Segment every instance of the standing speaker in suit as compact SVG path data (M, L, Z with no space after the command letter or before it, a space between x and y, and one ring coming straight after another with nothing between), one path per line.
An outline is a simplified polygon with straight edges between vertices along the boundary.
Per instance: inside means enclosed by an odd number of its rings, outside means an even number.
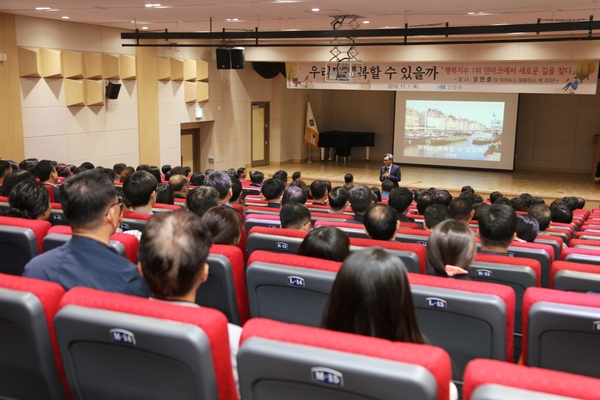
M379 178L381 182L388 180L392 182L397 186L401 178L401 171L398 165L393 164L393 155L389 153L385 155L383 160L385 165L380 169L380 178Z

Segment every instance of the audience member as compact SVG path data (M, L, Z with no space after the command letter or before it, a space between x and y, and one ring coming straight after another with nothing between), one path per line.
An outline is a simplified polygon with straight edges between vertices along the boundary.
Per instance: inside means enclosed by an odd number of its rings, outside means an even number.
M125 163L117 163L113 165L113 170L115 173L115 175L114 179L118 179L118 178L124 169L128 167L127 166Z
M139 268L150 290L152 298L183 306L200 307L195 303L196 293L201 284L207 281L209 274L209 267L207 260L211 243L211 237L210 233L202 221L190 213L181 211L172 213L161 213L149 220L144 230L139 249ZM234 379L238 383L237 372L237 355L240 337L242 331L241 327L228 323L228 335Z
M435 227L430 235L427 247L427 262L430 269L428 273L433 275L445 277L451 277L470 280L468 276L468 269L474 259L477 249L474 232L465 224L452 218L442 222Z
M90 162L84 162L79 166L87 170L90 170L95 169L95 165Z
M312 231L304 238L297 251L297 255L307 256L322 259L341 262L348 257L350 244L348 235L339 229L331 226L323 226Z
M284 182L276 178L272 178L264 181L261 190L261 192L267 201L268 202L267 207L276 208L280 208L281 206L280 202L282 197L285 186Z
M58 183L58 175L55 167L52 161L48 160L40 160L36 165L33 171L37 178L46 186L52 189L54 198L54 202L59 203L60 201L60 197L59 188L56 184Z
M124 169L123 170L119 176L119 179L120 183L124 183L127 177L135 172L136 172L134 168L130 166L129 166ZM85 171L87 169L83 167L79 167L79 171L77 173Z
M219 194L219 202L222 204L228 204L230 199L232 196L232 187L231 178L226 171L215 171L208 176L207 176L203 185L215 188Z
M473 209L474 213L473 216L472 221L479 221L479 220L483 214L488 212L490 205L486 203L476 203L478 204L474 204Z
M6 176L4 180L0 189L0 193L2 196L9 197L10 193L14 186L21 182L26 181L30 181L35 182L35 176L30 172L26 170L18 170L11 173Z
M280 218L281 228L307 232L311 231L311 214L307 207L302 204L296 203L291 203L283 206L280 211Z
M543 232L550 228L552 220L552 212L550 208L546 204L540 203L535 203L529 210L528 214L537 220L539 225L539 231Z
M434 229L438 224L446 220L450 219L448 208L440 204L435 204L428 207L427 208L424 213L424 221L423 228L430 231Z
M493 191L495 192L490 193L489 198L491 204L494 204L497 199L501 197L503 197L502 193L498 191Z
M573 214L571 209L567 205L561 204L552 208L551 209L552 213L552 222L559 223L565 223L569 224L572 222Z
M495 203L489 208L487 213L484 213L479 221L479 234L481 241L481 253L486 254L506 255L509 246L516 236L517 217L513 209L509 205Z
M585 199L581 197L578 197L577 200L578 200L577 205L577 209L583 209L585 206Z
M166 164L162 166L161 169L162 174L165 175L172 169L171 165L167 164Z
M57 164L56 168L59 178L66 178L70 176L71 176L72 172L70 166L66 164ZM113 179L118 179L118 177L114 175Z
M533 216L529 215L518 215L517 218L516 234L517 238L516 240L520 240L526 242L534 242L536 238L539 231L539 223Z
M34 170L34 169L38 162L38 158L29 158L24 160L19 163L19 169L28 171L35 175Z
M378 187L374 187L376 186L370 188L370 189L373 195L373 201L377 203L380 202L381 202L382 199L381 192Z
M192 186L201 186L204 184L205 176L202 172L197 172L191 175L190 184Z
M213 244L220 244L237 246L240 240L242 230L241 221L238 213L234 209L230 207L214 206L205 212L202 217L202 220L212 235Z
M287 186L288 179L288 175L286 171L284 170L279 170L274 173L272 178L274 179L278 179L283 182L285 188L286 185Z
M234 168L230 168L225 172L231 177L233 177L237 175L237 170Z
M344 175L344 180L346 184L353 184L354 182L353 174L349 173L348 173Z
M314 180L310 186L310 192L313 199L313 203L311 204L318 205L322 205L326 206L328 197L327 183L322 180Z
M240 179L234 176L235 177L231 177L231 185L232 195L228 203L232 203L239 204L242 202L241 196L243 188Z
M189 183L184 175L178 174L173 174L169 179L169 185L173 191L174 198L184 199L188 196L189 188Z
M141 213L153 214L152 209L153 206L156 202L157 195L156 190L158 182L152 174L144 170L140 170L127 177L123 185L123 189L124 201L129 210Z
M0 160L0 185L4 180L4 179L8 174L12 172L12 168L9 162L5 160Z
M527 212L529 208L526 201L523 198L520 197L511 199L511 207L516 211Z
M343 185L343 188L349 192L355 185L352 183L347 183Z
M27 219L48 220L51 212L50 200L48 192L43 184L30 180L21 182L14 186L9 197L9 204L10 208L2 213L3 216L22 218Z
M210 208L219 205L219 194L215 188L207 186L203 186L196 188L189 191L186 201L187 206L189 210L201 218Z
M461 193L466 193L473 194L475 193L474 189L470 186L463 186L461 189Z
M382 190L381 194L381 198L384 199L388 199L389 197L390 192L395 188L395 186L392 181L386 180L381 183L381 190Z
M67 178L61 187L61 203L64 214L72 229L72 238L64 245L35 257L25 267L23 276L57 282L66 290L76 286L83 286L113 292L148 297L148 290L136 266L124 257L114 252L109 246L111 236L121 223L123 202L117 195L113 181L99 170L89 170Z
M471 200L467 198L459 198L452 199L449 205L449 214L450 218L469 224L474 215L473 204Z
M443 205L446 209L449 205L452 198L451 194L446 190L440 190L436 192L434 196L436 200L437 204Z
M401 223L398 221L396 211L387 205L377 204L370 207L364 215L364 223L367 236L376 240L395 240L396 236L396 232L399 228Z
M346 189L340 186L339 186L332 189L328 194L328 202L330 209L330 213L344 213L345 209L348 204L349 195Z
M174 194L171 187L166 184L162 182L157 185L156 192L156 203L174 205Z
M428 207L432 205L437 204L437 201L434 196L433 196L429 193L426 193L419 195L416 199L417 210L420 215L424 215L425 211Z
M264 175L262 172L258 171L251 171L250 174L250 178L251 182L250 186L261 187L263 183L264 179Z
M508 205L512 207L510 200L511 199L509 199L505 197L498 197L494 202L493 204L501 204Z
M162 181L162 179L160 171L157 166L152 166L146 171L148 172L155 177L155 178L157 182L158 183Z
M245 180L247 175L245 167L239 167L237 170L237 177L240 181Z
M350 190L349 195L349 199L350 205L354 213L354 218L345 222L363 224L364 215L367 210L373 202L373 197L372 193L368 187L364 185L360 184Z
M391 207L396 211L397 215L397 219L401 222L414 222L414 219L407 216L408 211L413 199L412 193L408 189L404 188L394 188L390 193L388 204Z
M281 205L282 207L288 204L297 203L302 204L306 204L307 199L303 191L300 187L296 186L291 186L291 185L284 190L283 195L281 199Z

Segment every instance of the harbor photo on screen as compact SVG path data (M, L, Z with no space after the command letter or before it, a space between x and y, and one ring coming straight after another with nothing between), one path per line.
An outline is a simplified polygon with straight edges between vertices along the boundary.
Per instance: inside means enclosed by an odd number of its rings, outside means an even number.
M407 100L405 112L404 147L404 156L465 160L490 161L500 161L501 157L504 114L505 102L469 101L421 100Z

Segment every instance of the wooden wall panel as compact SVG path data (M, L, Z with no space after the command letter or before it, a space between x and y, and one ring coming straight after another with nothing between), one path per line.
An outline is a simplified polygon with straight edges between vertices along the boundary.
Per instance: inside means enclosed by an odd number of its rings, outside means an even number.
M42 77L47 78L62 78L61 54L61 50L55 50L42 48L38 51L41 58L42 73Z
M63 77L67 79L83 79L83 58L81 52L77 51L61 50L61 56L63 72Z
M158 79L162 81L170 81L171 79L171 69L170 58L162 57L158 57Z
M16 35L15 16L11 14L0 13L0 48L7 56L7 60L0 63L0 82L2 82L2 88L0 94L0 138L0 157L20 162L24 157L23 121L22 117L19 63Z
M110 54L102 53L102 78L111 80L120 79L119 68L119 60L118 56Z
M158 78L158 55L157 48L149 47L138 47L136 49L138 118L139 161L150 165L160 165L160 144L159 121Z
M20 47L18 49L19 67L20 75L21 77L36 78L41 78L41 61L39 55L39 49L24 48Z
M97 80L102 79L102 54L98 53L84 52L83 54L84 78Z

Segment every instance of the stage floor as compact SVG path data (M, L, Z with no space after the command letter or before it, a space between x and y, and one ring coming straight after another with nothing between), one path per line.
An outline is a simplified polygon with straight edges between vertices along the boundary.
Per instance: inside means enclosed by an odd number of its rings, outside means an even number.
M525 171L490 171L402 165L402 180L399 185L410 189L434 187L438 189L446 189L455 194L459 192L462 186L471 185L478 194L488 194L494 191L500 191L507 197L511 198L526 192L543 198L548 203L557 198L561 198L565 196L576 196L586 198L586 208L598 207L600 200L600 183L595 182L591 173L584 174L555 172ZM356 183L362 183L372 186L379 186L379 170L383 163L378 161L317 161L311 164L305 163L292 163L279 166L264 166L253 168L262 172L270 177L275 172L280 169L286 170L291 180L291 176L294 171L301 171L303 180L308 183L316 179L324 179L329 180L335 185L343 183L343 178L346 173L352 173Z

